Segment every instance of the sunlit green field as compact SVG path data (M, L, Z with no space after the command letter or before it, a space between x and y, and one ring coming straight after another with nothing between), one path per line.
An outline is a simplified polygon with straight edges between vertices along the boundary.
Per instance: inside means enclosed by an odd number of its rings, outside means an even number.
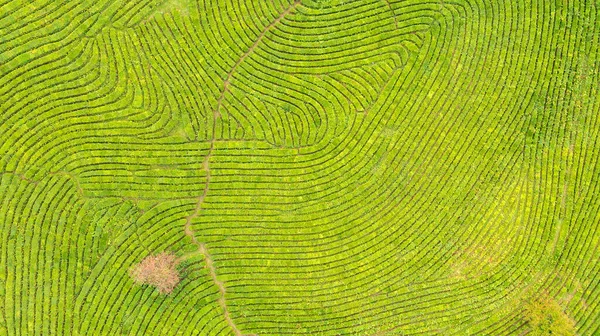
M273 0L0 0L0 335L600 335L600 2L595 0ZM164 252L177 255L180 282L169 295L132 280L131 268L143 259Z

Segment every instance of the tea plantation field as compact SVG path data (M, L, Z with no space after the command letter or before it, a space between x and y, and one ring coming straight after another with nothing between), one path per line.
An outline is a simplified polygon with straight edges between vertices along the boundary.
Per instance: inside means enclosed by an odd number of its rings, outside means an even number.
M0 0L0 335L600 335L600 1L591 0ZM133 266L176 265L163 289L142 283L152 277Z

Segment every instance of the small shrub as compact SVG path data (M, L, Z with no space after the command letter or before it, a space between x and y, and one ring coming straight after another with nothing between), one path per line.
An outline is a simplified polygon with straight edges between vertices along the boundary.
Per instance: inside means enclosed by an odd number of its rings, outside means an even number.
M136 283L141 285L145 284L153 286L162 294L170 294L180 281L178 270L176 268L179 262L177 258L173 253L163 252L156 255L152 255L145 258L139 263L133 266L130 272L131 276Z
M534 301L528 303L525 308L526 319L531 328L531 333L528 335L553 335L568 336L575 335L575 323L563 310L556 300L547 296L545 296Z

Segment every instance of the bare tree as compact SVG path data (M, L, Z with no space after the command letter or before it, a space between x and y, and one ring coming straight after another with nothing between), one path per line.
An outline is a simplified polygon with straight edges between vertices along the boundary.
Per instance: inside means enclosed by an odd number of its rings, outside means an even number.
M161 294L170 294L180 281L178 270L176 268L179 262L176 256L169 252L163 252L156 255L147 256L139 263L133 266L130 272L130 275L137 284L145 284L153 286L158 289Z

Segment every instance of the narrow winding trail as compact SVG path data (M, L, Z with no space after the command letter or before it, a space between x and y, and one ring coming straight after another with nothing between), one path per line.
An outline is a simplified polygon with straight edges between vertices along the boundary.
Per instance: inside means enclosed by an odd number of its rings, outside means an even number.
M287 15L294 9L301 4L301 0L296 0L273 21L267 26L263 30L258 36L254 43L250 47L237 61L228 73L226 78L223 83L223 87L217 100L217 105L213 112L212 133L208 152L203 162L203 169L206 174L206 178L204 188L202 194L198 197L196 205L193 213L186 217L186 222L184 228L185 235L191 238L192 242L198 247L198 252L203 255L212 280L218 288L220 296L218 302L223 310L225 320L232 329L236 336L246 335L251 336L254 334L243 334L231 317L225 297L226 293L226 288L223 282L218 279L214 262L205 243L199 242L196 237L191 224L193 220L199 216L205 199L208 193L211 179L210 161L214 152L214 148L216 140L216 125L217 121L221 116L220 112L225 94L229 89L230 81L233 75L242 62L251 54L262 40L267 32L273 28Z

